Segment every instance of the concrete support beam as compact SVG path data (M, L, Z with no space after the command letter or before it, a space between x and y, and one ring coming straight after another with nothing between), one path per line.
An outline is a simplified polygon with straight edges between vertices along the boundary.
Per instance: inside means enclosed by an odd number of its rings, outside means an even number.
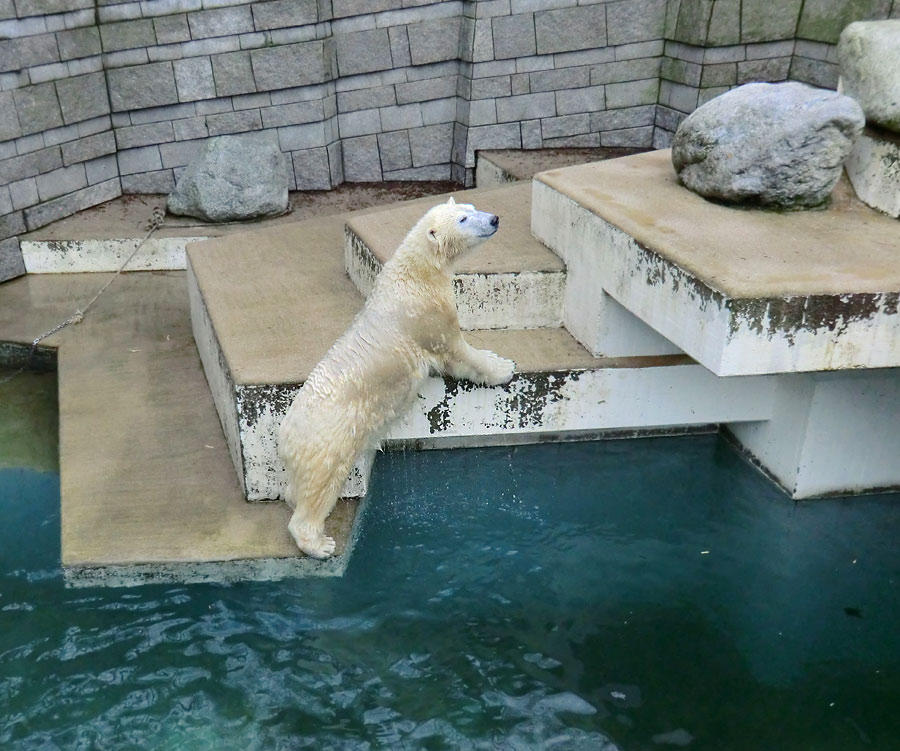
M769 421L729 425L730 431L751 457L795 499L884 491L900 487L900 384L900 369L880 369L867 371L788 375L779 377L772 417Z

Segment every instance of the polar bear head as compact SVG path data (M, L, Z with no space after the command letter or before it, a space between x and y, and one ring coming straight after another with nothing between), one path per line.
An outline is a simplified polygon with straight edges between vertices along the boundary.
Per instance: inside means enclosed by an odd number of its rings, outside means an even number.
M493 214L477 210L472 204L457 204L452 196L446 203L435 206L427 212L419 223L419 228L424 234L434 253L443 262L448 264L461 255L473 249L495 234L499 226L499 217Z

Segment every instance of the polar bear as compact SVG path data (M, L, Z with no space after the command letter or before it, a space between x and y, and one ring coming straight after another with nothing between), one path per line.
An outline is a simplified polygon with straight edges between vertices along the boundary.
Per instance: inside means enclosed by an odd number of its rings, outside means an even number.
M324 534L324 521L333 508L349 472L361 451L378 446L390 423L407 412L424 380L431 372L488 385L500 385L511 381L516 364L489 351L472 348L464 339L459 326L452 285L452 263L497 233L500 218L468 204L457 204L452 198L430 209L409 232L392 257L384 265L361 312L313 370L295 398L278 431L278 450L289 476L284 499L295 509L287 528L301 551L314 558L327 558L334 552L334 540Z

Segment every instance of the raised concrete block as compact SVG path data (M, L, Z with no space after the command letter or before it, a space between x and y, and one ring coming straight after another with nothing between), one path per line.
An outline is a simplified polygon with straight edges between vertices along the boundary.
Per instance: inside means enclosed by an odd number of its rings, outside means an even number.
M113 69L106 72L111 105L114 112L175 104L178 98L172 63L168 61L131 67Z
M461 326L466 329L532 328L557 327L562 323L562 308L566 279L565 268L560 260L529 233L530 185L523 183L497 190L482 190L457 194L457 200L471 202L482 209L500 215L503 231L488 244L457 266L454 285ZM348 273L362 294L368 295L377 273L424 211L441 199L423 199L397 207L354 217L348 221L345 239L345 262Z
M900 76L896 73L900 67L900 19L896 20L852 23L841 32L838 48L842 91L859 102L869 122L900 134Z
M118 177L95 184L25 210L25 221L29 231L42 227L61 218L67 217L90 206L94 206L117 197L121 194L121 187Z
M858 197L866 204L895 218L900 218L900 136L881 131L875 131L866 129L855 144L844 165L848 177Z
M900 366L900 272L894 260L895 221L856 202L843 182L831 206L822 211L783 213L739 210L707 202L679 185L665 150L610 161L546 172L535 177L532 228L536 236L565 257L571 275L574 253L583 254L595 271L594 291L602 289L662 335L718 375L756 374ZM567 325L579 339L593 335L590 319L579 332L567 318ZM601 185L615 186L615 191L598 189Z
M301 382L358 311L362 301L344 286L348 281L329 249L341 224L333 217L274 230L197 244L189 248L189 291L197 343L235 463L250 498L278 497L282 478L272 436ZM391 432L388 442L420 447L461 446L586 437L608 430L651 431L707 426L723 418L737 421L767 419L771 413L773 389L769 379L718 379L684 357L607 360L592 358L560 328L529 331L486 331L467 334L474 346L492 349L519 362L518 374L507 387L486 388L450 379L429 378L407 417ZM295 252L300 234L304 239L304 253ZM260 274L265 268L279 268L279 275ZM276 332L281 347L272 347L271 332ZM283 304L287 298L296 301L290 308Z

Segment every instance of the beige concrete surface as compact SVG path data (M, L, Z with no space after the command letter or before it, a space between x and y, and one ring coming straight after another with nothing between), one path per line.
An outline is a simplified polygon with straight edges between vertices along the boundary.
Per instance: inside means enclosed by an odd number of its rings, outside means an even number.
M500 218L499 232L468 257L461 259L454 269L458 273L501 273L527 271L562 271L565 267L559 257L531 236L530 229L531 195L530 181L492 188L457 191L452 194L457 202L474 204L478 209L497 214ZM347 224L382 263L389 259L407 233L428 209L444 198L433 196L400 204L392 208L350 217Z
M833 295L900 291L900 227L896 220L875 211L856 199L845 179L840 182L827 209L784 213L730 207L709 202L678 184L668 149L615 160L542 172L536 178L627 233L637 241L731 298L779 298L796 295Z
M509 149L478 151L477 158L488 160L509 176L518 180L529 180L539 172L630 155L646 149L622 148L581 147L579 148L554 148L531 150Z
M242 235L233 235L192 244L187 248L190 262L234 383L244 385L301 383L351 321L364 302L343 269L343 219L338 215ZM521 331L470 331L465 334L474 346L492 349L518 363L520 370L532 372L573 368L610 367L634 367L657 358L594 358L562 328ZM370 217L379 220L380 213Z
M357 210L428 195L445 193L458 187L454 182L404 182L345 184L331 191L314 191L294 192L290 194L290 213L281 216L254 221L229 223L209 223L190 217L167 215L164 226L154 235L160 237L214 237L297 222L308 218ZM165 207L167 195L126 195L76 214L21 236L22 240L39 241L57 241L113 239L143 237L146 231L146 224L154 209Z
M81 324L69 327L47 341L58 349L62 535L62 564L73 568L117 565L296 558L297 552L285 528L290 510L283 504L249 504L243 499L192 336L183 271L124 275L111 286ZM96 275L30 275L0 286L0 340L28 342L90 299L106 278ZM356 502L345 502L330 517L328 526L344 552L356 512Z

